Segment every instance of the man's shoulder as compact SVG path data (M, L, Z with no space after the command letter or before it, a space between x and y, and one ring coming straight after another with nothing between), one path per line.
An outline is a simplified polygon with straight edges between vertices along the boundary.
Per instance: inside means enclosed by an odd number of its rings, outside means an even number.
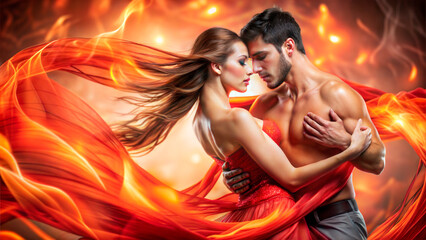
M335 76L329 76L320 87L320 93L322 98L326 101L334 101L339 100L343 101L348 100L355 100L352 98L359 98L359 94L342 80Z
M271 91L264 93L259 96L256 100L256 103L261 104L263 104L271 101L277 97L278 95L278 93L274 91Z
M254 102L250 109L250 113L254 116L262 119L265 113L278 103L278 98L279 94L278 93L274 91L270 91L259 96Z
M330 77L330 78L322 84L320 91L321 97L334 111L343 116L359 115L363 109L364 102L361 96L353 89L343 81L337 77Z

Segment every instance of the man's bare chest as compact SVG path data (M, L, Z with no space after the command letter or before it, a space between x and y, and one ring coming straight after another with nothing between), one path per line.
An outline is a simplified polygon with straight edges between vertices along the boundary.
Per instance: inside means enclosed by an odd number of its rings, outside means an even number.
M304 137L303 132L303 121L308 112L312 112L329 121L329 113L330 107L322 99L319 94L311 94L309 95L301 96L296 100L289 98L279 100L277 104L268 110L265 115L265 119L273 120L280 127L282 139L281 147L288 157L292 159L292 156L309 155L316 156L324 150L321 146Z

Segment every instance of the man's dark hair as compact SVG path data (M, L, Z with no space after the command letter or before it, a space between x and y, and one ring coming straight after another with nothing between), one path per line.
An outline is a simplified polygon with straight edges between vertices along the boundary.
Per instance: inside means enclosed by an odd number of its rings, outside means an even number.
M287 38L292 38L295 42L297 49L304 54L306 54L302 41L300 27L290 13L285 12L278 8L270 8L265 10L261 13L255 15L242 29L240 34L242 39L246 44L251 41L255 40L259 36L261 36L264 42L273 44L277 50L281 53L281 47L284 42Z

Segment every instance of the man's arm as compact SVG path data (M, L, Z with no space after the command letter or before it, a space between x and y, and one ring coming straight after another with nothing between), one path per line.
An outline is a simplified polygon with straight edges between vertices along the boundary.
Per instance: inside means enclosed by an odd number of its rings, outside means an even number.
M383 171L385 164L385 148L376 129L369 116L366 105L361 96L355 91L347 85L342 82L330 81L330 83L325 84L321 90L321 94L326 103L328 103L341 119L346 130L352 135L358 119L361 118L364 126L371 128L372 134L372 142L370 146L361 156L356 159L352 160L353 165L362 171L371 172L369 173L379 174Z

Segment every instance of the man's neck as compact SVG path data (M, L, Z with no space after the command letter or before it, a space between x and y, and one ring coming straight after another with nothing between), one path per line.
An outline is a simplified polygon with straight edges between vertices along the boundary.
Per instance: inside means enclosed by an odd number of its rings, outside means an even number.
M286 78L285 82L288 86L291 93L296 99L300 96L306 92L318 86L319 85L318 74L320 72L309 60L305 54L298 53L293 55L292 60L292 65L291 69Z

